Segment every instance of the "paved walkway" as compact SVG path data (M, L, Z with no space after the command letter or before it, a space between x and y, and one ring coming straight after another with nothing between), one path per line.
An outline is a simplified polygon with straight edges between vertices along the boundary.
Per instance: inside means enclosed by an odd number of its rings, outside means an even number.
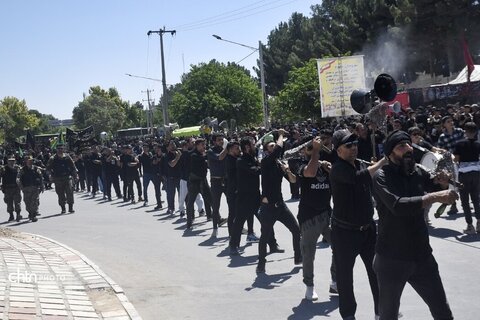
M7 229L0 229L0 319L51 320L63 319L74 320L103 319L108 320L136 320L141 319L134 308L128 301L122 289L117 285L92 263L81 254L50 239L29 234L12 232Z

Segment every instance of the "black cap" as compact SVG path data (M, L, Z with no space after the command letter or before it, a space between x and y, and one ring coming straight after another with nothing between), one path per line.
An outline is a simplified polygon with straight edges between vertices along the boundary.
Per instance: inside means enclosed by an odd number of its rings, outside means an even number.
M357 139L356 135L352 133L348 130L343 129L341 130L335 131L333 135L332 142L335 149L348 142L349 142L353 141Z
M387 136L387 137L384 144L384 152L386 156L389 156L392 152L396 145L402 142L406 141L411 143L411 137L405 132L400 130L396 130Z

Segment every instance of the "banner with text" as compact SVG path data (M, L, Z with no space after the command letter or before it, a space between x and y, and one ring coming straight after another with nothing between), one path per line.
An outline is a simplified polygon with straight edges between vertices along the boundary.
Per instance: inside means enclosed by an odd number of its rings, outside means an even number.
M350 95L356 89L365 89L365 79L363 55L321 59L317 60L320 87L321 110L322 117L329 117L348 116L357 114L350 105Z

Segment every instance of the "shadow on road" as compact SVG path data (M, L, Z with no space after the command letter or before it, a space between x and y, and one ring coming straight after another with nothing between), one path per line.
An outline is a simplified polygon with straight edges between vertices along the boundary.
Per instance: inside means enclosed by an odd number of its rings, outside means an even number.
M254 282L253 282L251 287L244 288L246 291L250 291L256 288L262 289L266 289L270 290L280 286L283 283L290 279L292 275L296 274L300 271L301 267L294 267L291 271L287 273L275 274L262 273L257 275ZM268 271L268 262L266 266ZM254 256L256 261L257 256Z
M209 247L213 248L217 248L225 245L225 243L228 243L228 237L210 237L210 238L200 243L199 242L199 246Z
M235 268L247 266L251 265L255 265L258 260L258 255L246 256L239 255L235 256L232 256L229 264L228 265L229 268Z
M312 319L318 316L326 316L328 315L338 308L338 296L331 296L329 301L314 302L303 299L300 304L292 309L293 313L286 319L291 320L301 320Z
M434 237L441 238L454 238L459 236L463 234L462 233L458 231L450 229L444 228L436 228L430 227L429 230L429 234Z
M457 240L463 243L469 243L476 242L480 242L480 234L476 233L478 234L470 235L466 235L455 237L456 239Z

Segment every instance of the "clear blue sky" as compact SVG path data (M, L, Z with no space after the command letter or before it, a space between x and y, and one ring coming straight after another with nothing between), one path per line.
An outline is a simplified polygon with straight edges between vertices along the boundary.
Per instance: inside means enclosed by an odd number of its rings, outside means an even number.
M147 88L154 90L153 97L157 103L162 91L161 83L126 76L125 73L161 79L159 35L154 34L147 38L146 31L159 29L164 26L168 29L177 29L176 36L165 35L164 44L168 85L179 82L182 74L189 71L190 65L215 59L224 62L241 60L252 51L245 48L214 39L211 34L216 34L226 39L257 47L259 40L266 42L268 34L282 21L287 21L293 12L300 12L310 16L310 6L320 1L308 0L209 0L205 1L181 0L172 1L156 0L95 0L72 1L2 0L0 4L1 17L0 22L0 98L11 96L26 100L28 107L63 119L71 118L71 112L91 86L98 85L103 88L116 87L122 98L133 103L147 98L144 92ZM258 54L256 53L240 63L250 70L255 65Z

